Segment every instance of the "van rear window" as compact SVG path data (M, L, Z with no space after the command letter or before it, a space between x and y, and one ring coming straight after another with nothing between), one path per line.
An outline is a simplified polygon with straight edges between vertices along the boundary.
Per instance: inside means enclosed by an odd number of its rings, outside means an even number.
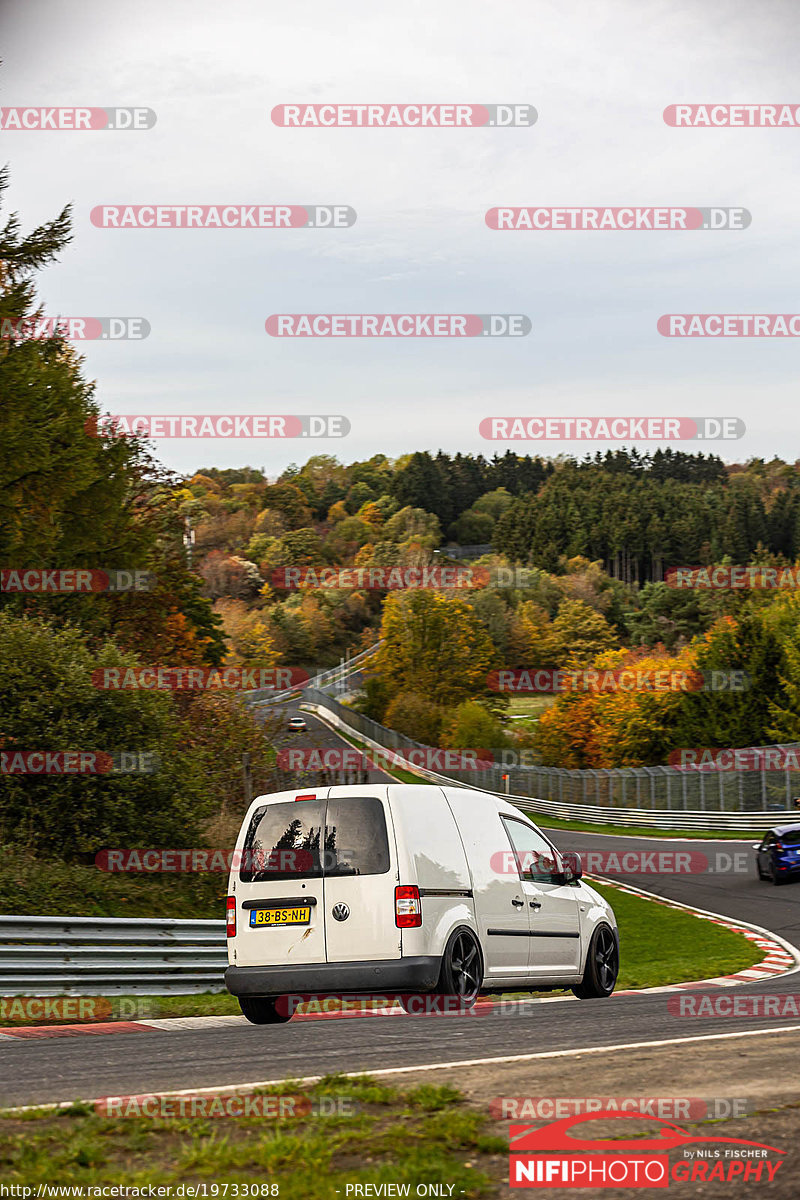
M321 834L324 821L324 802L317 803L305 801L266 805L256 810L251 820L243 850L240 878L243 882L260 882L285 878L310 878L322 876L320 853Z
M373 875L386 873L390 867L389 846L383 804L375 797L340 797L326 802L290 802L261 806L253 815L245 840L239 878L244 882L350 875Z
M374 875L386 873L390 867L388 840L383 805L376 797L341 797L328 800L324 852L324 874L329 875Z

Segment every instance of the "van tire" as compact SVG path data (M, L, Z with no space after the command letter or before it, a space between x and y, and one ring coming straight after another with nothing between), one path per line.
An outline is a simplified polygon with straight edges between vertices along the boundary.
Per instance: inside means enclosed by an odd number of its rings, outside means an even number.
M292 1013L289 1008L288 998L282 997L265 997L239 996L239 1002L243 1015L252 1023L258 1025L285 1023L291 1019Z
M599 998L606 998L612 994L617 980L619 968L619 948L617 939L608 925L601 925L593 933L587 953L583 979L581 983L572 988L574 995L580 999Z
M474 933L466 927L460 927L451 934L446 944L443 954L439 978L435 990L438 995L457 996L466 1007L472 1007L476 1001L483 979L483 957L480 945Z

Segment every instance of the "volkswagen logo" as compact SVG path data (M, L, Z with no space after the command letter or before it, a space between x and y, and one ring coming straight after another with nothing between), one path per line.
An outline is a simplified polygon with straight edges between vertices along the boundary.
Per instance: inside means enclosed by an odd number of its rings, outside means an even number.
M332 910L332 914L335 919L340 922L346 920L350 914L350 910L347 904L343 903L337 903Z

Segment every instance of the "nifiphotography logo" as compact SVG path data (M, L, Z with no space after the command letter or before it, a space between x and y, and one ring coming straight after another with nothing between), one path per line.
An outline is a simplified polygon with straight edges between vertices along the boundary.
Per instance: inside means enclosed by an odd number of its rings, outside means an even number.
M695 1135L672 1123L660 1122L661 1127L654 1137L635 1137L616 1139L594 1139L571 1134L572 1127L597 1120L642 1120L652 1125L653 1117L638 1113L606 1110L590 1114L577 1114L541 1127L512 1124L510 1128L510 1186L533 1188L610 1188L633 1187L666 1188L673 1182L732 1182L762 1184L772 1182L783 1163L784 1151L772 1146L741 1139ZM670 1162L669 1151L682 1151L676 1161Z

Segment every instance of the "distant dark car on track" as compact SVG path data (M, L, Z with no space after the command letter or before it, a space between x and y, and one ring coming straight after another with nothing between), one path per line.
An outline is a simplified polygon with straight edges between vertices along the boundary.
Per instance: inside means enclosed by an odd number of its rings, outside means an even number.
M761 842L753 845L756 852L756 868L759 880L770 881L775 885L780 885L794 875L800 875L800 823L776 826L766 832Z

